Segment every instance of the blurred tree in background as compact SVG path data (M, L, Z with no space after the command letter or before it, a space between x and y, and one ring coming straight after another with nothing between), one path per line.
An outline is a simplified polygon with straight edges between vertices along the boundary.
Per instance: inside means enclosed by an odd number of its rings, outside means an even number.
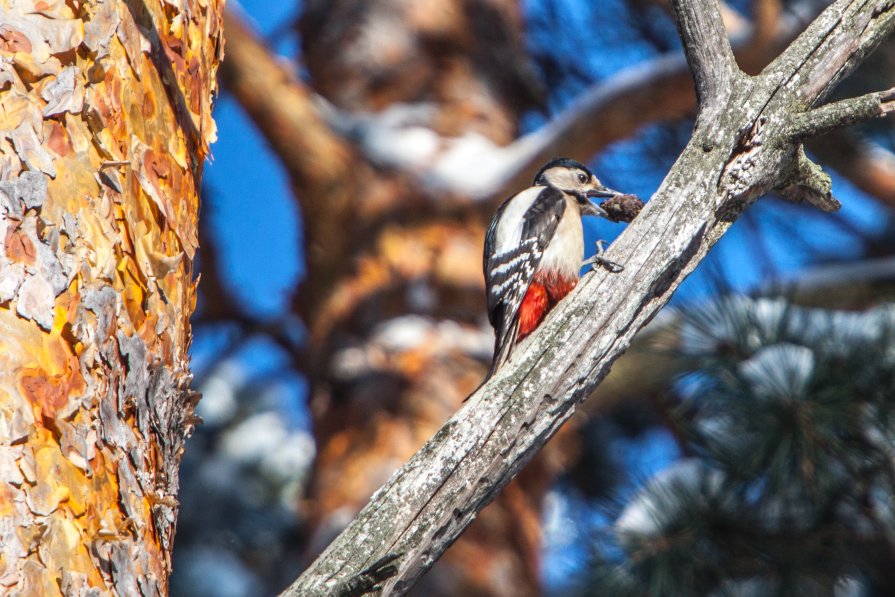
M649 197L689 136L696 97L668 8L662 0L565 1L305 1L262 42L234 3L228 7L222 87L251 119L283 168L301 215L301 237L290 244L272 232L290 212L264 212L274 200L269 161L243 162L218 175L212 167L204 217L195 366L205 422L186 452L173 592L182 595L266 595L281 589L342 529L377 488L441 425L482 378L493 344L484 314L481 250L485 226L502 198L526 184L538 164L557 154L590 161L607 185ZM891 386L890 313L885 307L893 274L890 211L895 203L895 142L891 120L818 138L808 150L834 173L834 189L846 207L832 216L768 197L748 210L676 299L684 314L659 318L560 434L478 519L413 591L438 595L616 594L805 594L868 590L888 594L882 573L892 560L890 480L892 438L886 402ZM724 5L725 21L742 69L757 73L827 5L815 0L742 0ZM895 45L888 43L838 91L842 97L893 87ZM292 301L250 296L258 272L279 272ZM255 180L234 202L236 225L211 227L216 211L228 210L224 188L244 178ZM792 281L784 299L716 299L722 291L772 292L769 282ZM290 64L268 47L289 42L298 48ZM611 238L617 230L588 227L589 238ZM250 236L240 263L227 252ZM300 257L303 267L299 286L287 273ZM273 214L250 231L255 212Z

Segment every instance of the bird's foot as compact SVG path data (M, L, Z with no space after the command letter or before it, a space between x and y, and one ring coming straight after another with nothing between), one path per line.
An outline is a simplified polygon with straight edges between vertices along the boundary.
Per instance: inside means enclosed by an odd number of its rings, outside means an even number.
M606 241L600 240L596 241L597 253L592 257L584 261L582 265L591 265L593 270L602 267L613 273L619 273L624 270L624 266L620 264L607 259L604 257L605 251L604 245Z

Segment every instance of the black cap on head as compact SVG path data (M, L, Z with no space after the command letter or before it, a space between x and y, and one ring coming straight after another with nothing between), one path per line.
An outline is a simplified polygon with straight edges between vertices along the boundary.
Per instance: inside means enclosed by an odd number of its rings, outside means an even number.
M583 164L575 160L567 158L555 158L541 167L535 176L533 182L534 185L546 185L546 181L543 177L545 172L550 169L556 167L563 167L573 169L580 169L587 173L589 177L592 176L591 171Z

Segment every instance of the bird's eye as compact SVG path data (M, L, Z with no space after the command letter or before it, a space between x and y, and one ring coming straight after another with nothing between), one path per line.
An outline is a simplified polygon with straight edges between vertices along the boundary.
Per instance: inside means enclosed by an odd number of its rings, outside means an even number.
M577 176L579 182L583 184L587 182L588 178L586 174L582 172L579 172Z

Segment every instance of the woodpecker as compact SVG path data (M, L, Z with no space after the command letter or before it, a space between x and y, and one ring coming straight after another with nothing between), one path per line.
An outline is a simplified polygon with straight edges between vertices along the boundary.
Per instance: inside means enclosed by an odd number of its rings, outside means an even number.
M483 262L486 285L488 318L496 333L493 361L485 381L507 360L516 344L536 329L550 310L577 285L584 255L582 216L608 216L606 211L591 202L592 198L623 195L604 186L586 166L574 160L563 158L551 161L543 166L534 177L533 185L508 199L499 207L486 233ZM599 255L593 261L613 266Z

